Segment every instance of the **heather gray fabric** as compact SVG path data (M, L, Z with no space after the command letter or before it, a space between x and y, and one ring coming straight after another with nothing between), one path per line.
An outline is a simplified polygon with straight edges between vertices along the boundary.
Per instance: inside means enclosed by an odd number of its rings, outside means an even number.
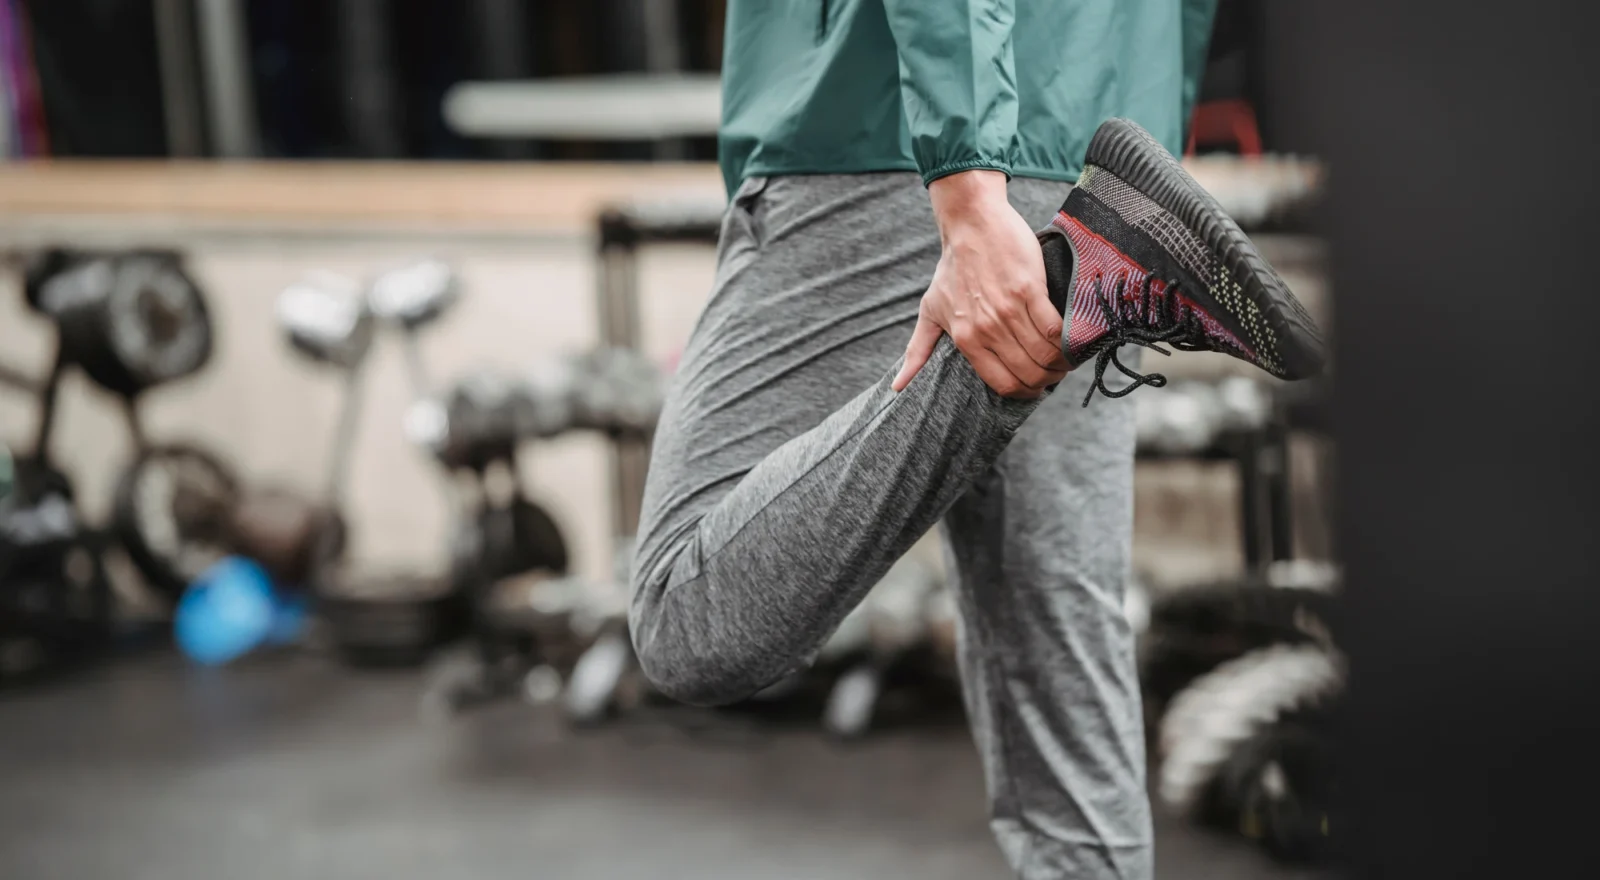
M947 338L904 392L889 389L940 252L927 194L916 173L751 178L738 191L723 221L714 291L682 357L657 434L646 489L630 616L634 641L648 676L669 695L702 705L740 700L805 663L896 559L943 516L960 607L962 672L971 722L986 771L994 831L1009 862L1023 878L1148 879L1153 871L1141 717L1130 629L1120 609L1131 547L1133 403L1099 398L1080 409L1091 371L1077 370L1043 403L1003 400L987 388ZM1010 185L1011 202L1037 227L1052 217L1070 189L1066 184L1016 178Z

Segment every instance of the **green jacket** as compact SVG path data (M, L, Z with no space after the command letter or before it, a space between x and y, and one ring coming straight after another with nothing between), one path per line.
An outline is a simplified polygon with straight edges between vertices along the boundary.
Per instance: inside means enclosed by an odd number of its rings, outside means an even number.
M1140 123L1176 155L1181 149L1205 57L1216 0L728 0L722 77L723 103L719 150L721 166L730 194L746 176L917 169L925 183L962 169L996 169L1012 175L1076 181L1089 139L1103 119L1120 115Z

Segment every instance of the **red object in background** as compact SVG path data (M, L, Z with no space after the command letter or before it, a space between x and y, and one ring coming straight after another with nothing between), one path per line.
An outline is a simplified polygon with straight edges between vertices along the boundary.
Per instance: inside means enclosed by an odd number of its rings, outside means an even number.
M1241 99L1223 99L1203 102L1197 105L1191 120L1189 139L1185 149L1186 155L1195 155L1197 145L1233 145L1243 156L1259 156L1263 152L1259 129L1253 107L1248 101Z

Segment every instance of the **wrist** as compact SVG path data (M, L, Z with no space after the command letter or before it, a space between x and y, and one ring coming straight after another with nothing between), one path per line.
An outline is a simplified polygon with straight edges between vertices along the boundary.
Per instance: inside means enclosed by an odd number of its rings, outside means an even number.
M982 223L998 209L1009 208L1006 191L1007 177L1003 172L986 169L975 169L941 177L929 184L928 189L936 221L942 237L947 239L964 227Z

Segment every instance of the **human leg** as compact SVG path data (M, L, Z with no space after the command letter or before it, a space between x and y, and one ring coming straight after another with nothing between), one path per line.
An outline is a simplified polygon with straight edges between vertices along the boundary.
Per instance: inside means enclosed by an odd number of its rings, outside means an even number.
M727 702L750 694L809 661L830 633L901 554L932 526L974 477L990 466L1037 403L994 395L947 340L911 386L896 394L888 387L938 256L938 238L925 192L914 174L779 178L742 189L724 223L716 287L679 365L653 448L635 567L631 628L646 674L669 695L699 703Z

